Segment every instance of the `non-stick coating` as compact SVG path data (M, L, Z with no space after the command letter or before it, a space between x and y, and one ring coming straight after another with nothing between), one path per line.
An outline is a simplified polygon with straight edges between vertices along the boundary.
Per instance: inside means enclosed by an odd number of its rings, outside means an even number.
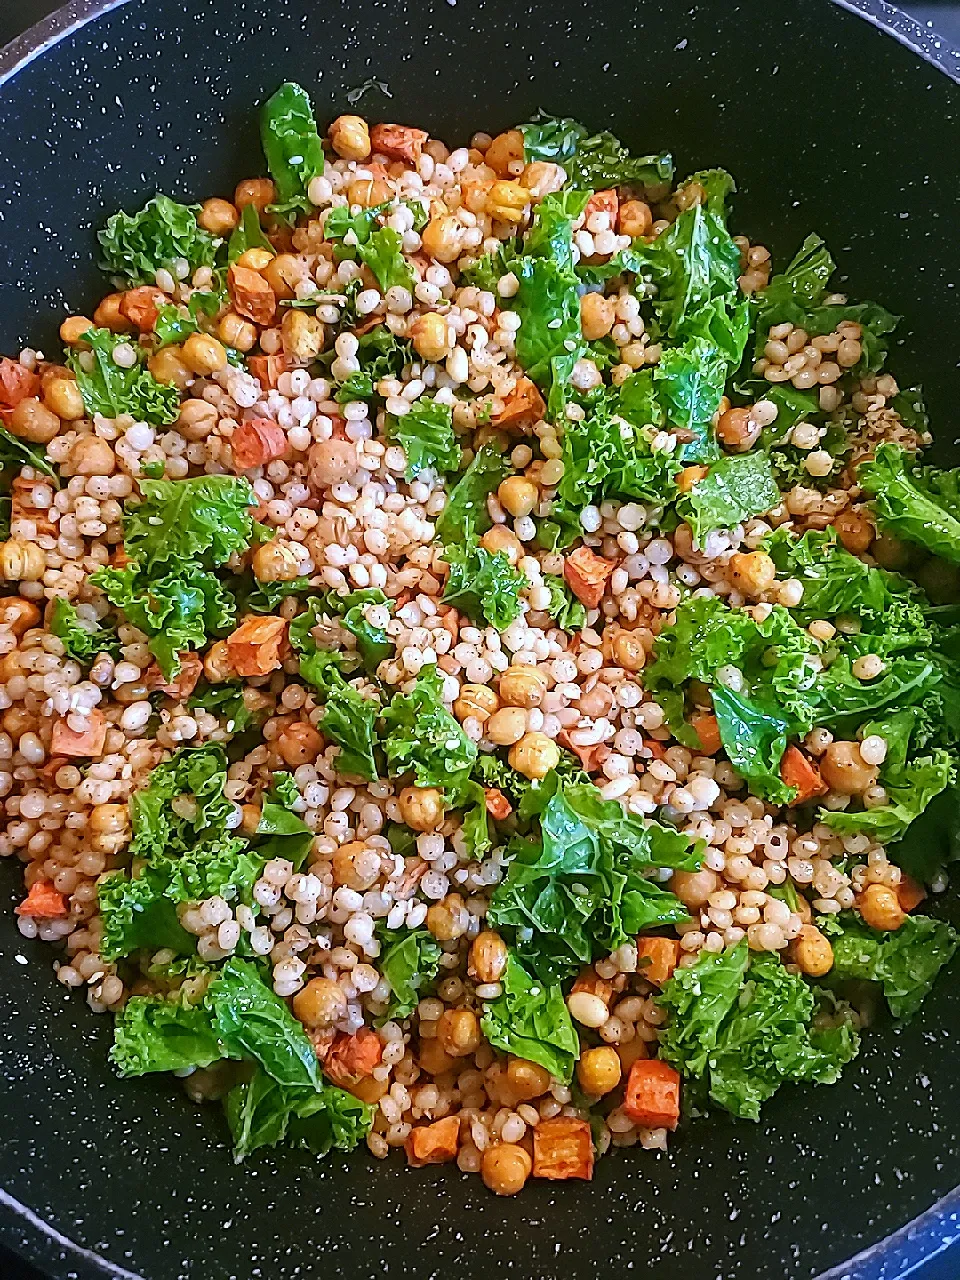
M322 121L347 107L347 92L376 78L358 108L375 118L415 122L454 142L481 126L496 131L542 107L614 129L640 151L673 147L681 172L722 163L739 178L735 223L784 256L813 228L825 234L853 291L904 312L904 348L893 355L904 382L924 380L945 459L952 457L957 391L960 152L956 88L944 75L853 15L820 0L790 3L515 0L133 0L67 36L0 87L0 350L42 337L51 356L62 310L89 308L101 283L91 262L92 228L119 206L134 208L159 189L184 198L229 193L236 178L260 171L254 105L283 78L308 85ZM48 948L21 940L6 912L0 918L0 1186L70 1240L149 1280L287 1280L294 1277L579 1277L633 1273L669 1280L805 1280L901 1226L960 1183L958 1032L960 995L948 978L907 1031L879 1030L836 1088L784 1092L766 1108L762 1127L718 1121L687 1125L664 1157L636 1151L601 1160L592 1185L532 1184L518 1200L500 1201L454 1170L407 1172L398 1161L332 1158L316 1169L300 1154L259 1155L240 1171L232 1166L218 1112L192 1108L169 1081L117 1082L105 1065L110 1026L53 981ZM100 1276L96 1260L58 1246L13 1212L3 1218L9 1237L58 1276ZM0 868L5 903L16 895L13 867Z

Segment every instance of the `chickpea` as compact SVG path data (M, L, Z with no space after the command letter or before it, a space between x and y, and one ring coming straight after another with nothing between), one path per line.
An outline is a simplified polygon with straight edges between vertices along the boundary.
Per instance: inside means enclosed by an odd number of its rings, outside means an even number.
M372 886L380 876L380 855L361 841L353 841L339 847L332 856L333 875L336 883L363 893Z
M296 286L304 279L305 267L302 259L293 254L281 253L271 259L270 263L263 269L263 273L278 298L290 299L296 297Z
M436 1037L421 1039L417 1059L418 1064L422 1071L432 1076L442 1075L454 1070L457 1066L457 1059L447 1052Z
M844 548L854 554L861 554L869 550L875 536L875 529L865 514L850 508L837 515L833 522L837 536Z
M506 1074L510 1086L518 1100L529 1100L542 1096L551 1087L552 1079L548 1071L537 1063L512 1056L508 1062Z
M524 737L527 727L527 716L525 710L519 707L507 706L497 711L487 719L484 731L489 740L498 746L511 746L517 743Z
M274 256L270 250L260 247L254 247L244 251L237 260L235 265L261 274L272 261Z
M261 215L267 206L276 202L276 190L273 182L268 179L254 178L242 180L235 189L233 202L237 210L241 211L246 205L253 204Z
M845 795L855 795L861 793L874 784L878 773L878 766L866 764L860 753L859 743L843 740L832 742L818 764L823 779L832 791Z
M621 1065L621 1071L628 1074L635 1061L649 1058L649 1052L646 1042L636 1034L631 1041L616 1046L616 1052Z
M23 734L34 729L36 725L34 718L24 707L12 707L4 712L0 721L5 732L15 739L19 739Z
M495 525L481 536L480 545L493 554L502 550L511 564L515 566L524 553L522 545L516 535L504 525Z
M353 1096L366 1103L375 1104L385 1095L390 1086L390 1079L380 1080L371 1075L361 1079L350 1085L350 1091Z
M471 716L483 723L500 707L499 698L493 690L486 686L475 684L466 684L461 687L460 695L453 705L454 714L461 722Z
M117 835L125 833L130 828L129 810L126 804L107 803L94 806L90 813L89 822L91 831L98 835Z
M219 414L214 406L203 400L194 398L184 401L181 405L176 429L189 441L200 441L206 439L217 425ZM263 544L268 547L273 544Z
M518 665L507 668L499 679L499 697L506 707L531 709L540 706L547 691L547 678L537 667Z
M527 209L531 201L531 193L517 181L497 181L492 187L486 197L485 210L492 218L516 226L523 221Z
M62 427L59 417L34 397L26 397L16 405L9 416L8 425L9 429L14 435L38 444L47 444L56 437Z
M538 780L543 778L560 762L560 750L556 743L544 734L539 732L529 732L509 751L508 758L511 767L530 779Z
M534 161L525 166L521 175L521 184L538 200L548 194L558 191L562 188L566 180L565 171L558 165L550 162Z
M153 690L143 679L122 684L113 694L114 700L124 705L128 705L148 699Z
M534 510L539 500L539 488L524 476L514 475L505 479L500 485L497 492L498 501L511 516L518 518L529 516Z
M173 384L181 391L185 390L192 378L192 373L181 357L181 348L175 344L162 349L151 356L148 360L148 367L153 376L161 383Z
M491 930L483 930L474 940L470 948L468 963L468 972L479 984L485 984L499 982L506 968L508 953L506 944L500 935Z
M440 903L434 903L428 908L425 920L427 929L439 941L453 941L463 936L467 929L468 915L462 895L455 893L450 893Z
M205 230L216 236L225 237L239 224L239 214L237 209L231 202L218 198L210 198L204 202L197 217L198 224Z
M37 544L18 538L10 538L0 544L0 578L6 581L35 582L42 578L46 569L46 554Z
M607 298L599 292L587 292L580 299L581 328L585 341L595 341L604 338L610 333L616 318L616 298Z
M347 1015L347 998L337 983L325 977L315 977L293 996L293 1013L303 1025L310 1029L316 1029L333 1026Z
M632 238L646 237L650 234L653 223L652 213L649 206L644 202L636 200L630 200L620 203L618 217L618 227L620 235L626 235Z
M612 656L615 663L624 670L636 672L644 667L647 655L646 650L638 633L633 630L622 629L617 631L612 642Z
M341 115L332 122L328 130L328 136L333 150L344 159L352 161L366 160L371 153L371 143L368 125L362 117L354 115Z
M619 1085L622 1073L620 1060L615 1049L608 1045L584 1050L577 1064L577 1077L584 1092L591 1096L600 1097L610 1092Z
M280 542L275 539L257 547L251 558L251 570L259 582L290 582L299 576L300 564L290 544Z
M314 762L323 748L323 739L318 731L311 725L303 720L289 725L279 734L276 740L277 748L284 762L293 769Z
M258 805L251 803L241 805L241 831L247 835L254 835L258 830L261 817L261 810Z
M204 657L204 675L209 683L220 683L233 679L236 674L229 659L227 645L225 640L216 640L210 647Z
M291 308L286 311L281 323L282 340L285 353L298 363L308 363L314 360L323 349L325 337L323 324L313 315Z
M324 488L343 483L350 477L357 468L357 453L355 445L349 441L333 438L315 443L310 449L308 455L308 471L311 482L317 487Z
M729 561L729 580L735 588L750 597L756 597L771 589L776 579L776 567L770 556L759 551L744 553L735 553Z
M712 893L716 892L719 886L719 879L716 873L707 867L695 872L675 871L668 886L686 907L695 908L704 906Z
M356 178L348 184L347 189L348 202L352 205L359 205L363 207L374 207L390 199L392 190L388 182L380 177Z
M182 351L182 358L187 367L199 376L207 376L224 368L227 362L225 347L216 339L206 334L193 333L185 341Z
M93 321L84 316L72 316L67 318L60 324L59 335L66 346L88 346L82 340L85 334L95 327Z
M677 486L680 491L686 493L692 491L696 485L706 478L709 473L709 467L702 465L691 465L683 468L676 477Z
M233 312L227 312L219 321L217 331L218 337L222 343L243 353L249 352L257 342L258 332L254 324Z
M752 420L749 408L730 408L721 414L717 424L717 434L722 443L729 448L738 452L746 451L758 440L762 430L761 426Z
M437 1023L437 1039L443 1049L453 1057L464 1057L473 1054L480 1045L481 1038L479 1022L475 1013L468 1009L446 1009Z
M116 463L116 458L109 444L98 436L91 434L78 437L72 445L66 458L61 465L61 473L68 476L100 476L113 474Z
M529 1153L521 1146L511 1143L499 1143L483 1151L481 1166L481 1177L486 1187L496 1194L502 1196L511 1196L520 1192L530 1176L532 1169L532 1159Z
M75 379L71 377L57 377L45 382L43 390L43 401L45 406L59 418L65 421L75 421L83 418L86 413L82 395Z
M6 597L0 612L2 622L18 639L28 630L39 625L41 618L40 609L32 602L16 596ZM14 653L4 656L11 660L10 669L0 669L0 681L5 682L13 676L20 673L19 662Z
M410 786L403 789L398 797L398 801L401 817L404 823L413 830L421 832L433 832L442 824L444 816L444 807L442 795L437 788Z
M516 174L524 163L525 157L524 139L521 131L513 129L495 136L484 154L484 163L494 170L499 178L508 179Z
M827 937L813 924L804 924L791 945L791 956L802 972L812 977L821 977L828 973L833 966L834 960L833 948Z
M425 360L435 362L442 360L450 353L450 343L446 320L437 312L427 312L417 317L410 327L410 335L415 351Z
M860 913L866 924L872 928L883 931L897 931L903 924L907 916L901 906L896 891L889 886L880 884L869 884L859 897L857 904Z
M431 218L422 233L422 246L425 253L435 260L442 263L453 263L459 256L462 249L462 234L464 229L454 216L446 214Z
M106 328L114 332L124 332L134 328L131 322L123 313L122 308L124 297L123 292L115 292L104 297L94 311L94 323L99 327Z

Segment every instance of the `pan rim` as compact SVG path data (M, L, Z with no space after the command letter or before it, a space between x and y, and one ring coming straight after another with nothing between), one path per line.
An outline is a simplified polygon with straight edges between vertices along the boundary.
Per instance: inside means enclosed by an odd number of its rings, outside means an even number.
M960 1185L902 1227L815 1278L819 1280L905 1280L960 1239ZM104 1280L143 1280L140 1276L104 1258L59 1231L29 1207L0 1187L0 1229L4 1221L13 1222L21 1240L13 1241L8 1228L2 1230L4 1248L43 1271L40 1241L72 1254L71 1264L76 1274ZM70 0L0 49L0 89L26 67L76 31L134 0ZM836 6L870 23L955 83L960 84L960 50L954 50L944 38L886 0L831 0Z

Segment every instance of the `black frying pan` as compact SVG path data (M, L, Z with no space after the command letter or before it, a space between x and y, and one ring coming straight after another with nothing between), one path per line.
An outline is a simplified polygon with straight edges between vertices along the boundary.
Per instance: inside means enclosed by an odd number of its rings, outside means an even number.
M92 227L121 205L134 209L158 189L190 198L231 191L235 180L261 168L253 105L285 78L310 87L320 120L345 108L347 91L377 79L358 107L372 117L424 125L450 141L510 125L539 106L613 129L637 149L673 148L680 172L722 163L741 181L734 223L788 255L811 228L824 233L853 291L904 312L903 347L891 362L906 384L922 379L938 432L937 461L956 463L960 288L960 89L960 64L878 0L849 5L899 33L907 46L826 0L392 0L80 0L0 59L0 350L40 339L51 354L62 310L87 308L102 286L92 262ZM959 993L948 975L908 1031L880 1030L835 1088L780 1094L766 1108L762 1127L720 1120L688 1124L664 1158L636 1151L602 1160L592 1185L531 1185L516 1201L495 1200L475 1177L334 1157L314 1169L298 1153L267 1154L238 1171L231 1164L219 1110L196 1110L166 1081L117 1082L105 1062L110 1027L54 982L48 948L21 940L7 912L0 915L0 1223L5 1241L58 1277L142 1276L149 1280L291 1280L295 1277L533 1277L655 1276L657 1280L808 1280L926 1213L922 1224L831 1275L888 1280L949 1234L960 1199ZM0 897L13 903L16 868L2 866ZM924 838L944 838L933 819Z

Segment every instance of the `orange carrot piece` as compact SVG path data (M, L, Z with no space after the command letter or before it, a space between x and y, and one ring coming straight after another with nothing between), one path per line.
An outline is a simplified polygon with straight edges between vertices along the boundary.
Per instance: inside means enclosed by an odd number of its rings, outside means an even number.
M576 755L580 760L584 770L588 773L596 772L601 768L604 761L611 753L610 748L604 743L598 743L585 746L574 744L567 729L562 729L557 737L558 744Z
M142 332L149 332L154 329L160 308L169 300L161 290L153 286L145 285L123 293L120 308L120 313Z
M618 193L616 189L607 189L594 192L585 206L584 215L584 225L595 213L604 212L610 214L609 229L614 230L618 221L619 203Z
M780 763L780 776L785 785L796 788L797 794L790 804L794 806L826 793L828 789L815 765L793 744L786 748Z
M702 754L708 756L716 754L720 749L722 745L716 716L710 712L700 711L694 713L690 718L690 723L700 741L700 750Z
M485 788L485 803L487 812L496 820L503 820L512 812L512 806L506 796L498 788Z
M597 996L609 1006L613 998L614 990L612 982L602 978L592 966L588 966L580 971L571 989L571 994L582 992Z
M492 425L516 427L541 420L547 407L536 385L529 378L521 377L517 381L512 391L505 397L503 409L491 418Z
M381 1060L383 1047L379 1036L371 1028L362 1027L352 1035L342 1033L338 1035L323 1065L325 1073L333 1083L346 1088L369 1076Z
M248 357L247 364L249 372L260 382L261 388L265 390L276 389L278 385L279 377L288 370L288 363L283 353L274 355L260 355Z
M245 471L262 466L271 461L280 458L287 452L288 444L286 433L276 422L262 417L241 423L236 429L231 438L231 447L236 471Z
M251 268L241 267L234 263L228 270L228 291L235 310L241 315L259 325L270 325L274 319L277 307L277 298L272 288L263 276Z
M4 408L13 409L22 399L39 396L41 384L40 377L34 372L26 368L18 362L5 357L0 360L0 403Z
M616 567L615 561L605 559L586 547L580 547L564 559L564 577L576 597L590 610L599 606L608 579Z
M70 727L66 718L58 720L54 725L51 742L51 750L53 754L77 757L97 757L103 753L107 727L105 717L94 707L87 718L87 727L79 733Z
M902 910L906 912L911 912L925 900L927 896L925 888L913 878L905 873L901 873L901 878L896 888L897 897Z
M641 937L637 939L639 965L638 974L658 986L662 986L672 975L679 961L680 945L678 940L662 937Z
M412 1127L405 1144L405 1148L409 1165L413 1167L450 1162L456 1158L459 1144L460 1124L458 1116L452 1115L430 1124Z
M542 1120L533 1130L533 1176L553 1180L575 1179L592 1180L594 1160L594 1151L591 1130L588 1122L573 1116L558 1116L551 1119Z
M285 641L287 623L283 618L268 616L248 617L226 640L228 661L238 675L248 677L268 674L282 665L281 650Z
M181 670L167 682L157 666L152 666L146 671L144 679L149 690L160 692L180 700L188 697L195 689L203 669L203 662L198 654L190 651L182 651L179 655Z
M31 887L27 896L15 909L16 915L44 918L64 917L69 913L64 896L54 889L52 882L47 880L37 880Z
M411 166L416 165L422 153L423 147L429 136L426 131L416 128L394 124L384 123L373 126L370 132L371 145L374 152L402 161Z
M635 1124L650 1128L666 1128L674 1131L678 1123L680 1110L680 1075L674 1068L660 1059L649 1059L636 1061L630 1070L623 1106L624 1112Z

